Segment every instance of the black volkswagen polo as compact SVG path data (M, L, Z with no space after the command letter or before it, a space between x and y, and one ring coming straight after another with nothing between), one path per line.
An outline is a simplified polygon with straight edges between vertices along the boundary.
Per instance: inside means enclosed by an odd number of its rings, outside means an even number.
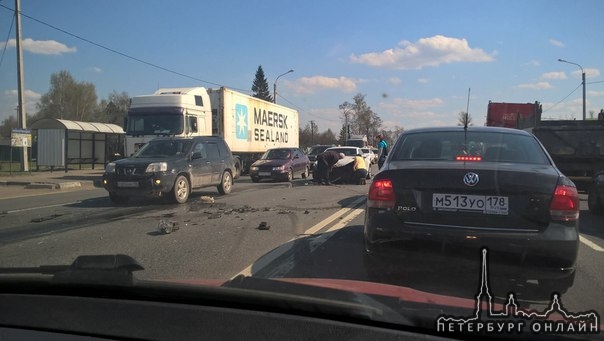
M579 197L575 185L557 169L548 153L533 135L522 130L487 127L445 127L409 130L400 135L393 147L382 170L373 178L368 194L364 230L366 267L379 272L386 263L403 264L400 260L391 261L408 246L418 243L433 245L441 252L453 245L459 250L472 249L471 254L479 254L478 248L486 247L501 255L519 270L514 274L527 281L536 281L541 288L563 292L573 284L579 245L578 225L579 219Z

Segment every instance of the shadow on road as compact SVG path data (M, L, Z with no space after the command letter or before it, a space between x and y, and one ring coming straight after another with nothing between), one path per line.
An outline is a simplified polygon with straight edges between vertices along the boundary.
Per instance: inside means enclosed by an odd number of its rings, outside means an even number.
M300 238L283 245L258 259L252 267L252 276L264 278L318 278L341 279L374 282L399 286L436 294L474 299L479 291L481 275L481 250L455 249L446 250L426 244L413 243L405 245L405 249L400 251L395 260L389 260L377 265L367 265L364 258L362 226L350 226L338 231ZM522 305L531 304L522 302L545 301L551 299L551 293L540 292L536 283L513 279L523 270L519 267L506 268L502 271L498 265L503 263L505 255L492 255L489 265L490 278L489 283L491 293L496 296L499 303L503 303L508 294L513 291Z
M591 213L587 210L581 210L580 215L579 227L580 233L584 234L588 236L593 236L604 240L604 215L596 215Z

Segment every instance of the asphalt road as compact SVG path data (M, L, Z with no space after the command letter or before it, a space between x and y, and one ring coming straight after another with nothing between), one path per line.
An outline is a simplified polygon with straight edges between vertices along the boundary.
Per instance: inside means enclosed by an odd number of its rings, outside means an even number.
M193 193L188 204L176 205L156 201L140 200L117 207L111 203L104 189L87 188L76 191L37 190L24 192L22 197L0 199L0 267L69 264L80 254L127 254L138 260L146 269L136 274L140 278L181 280L205 278L228 279L240 274L262 277L330 278L375 281L453 296L472 298L476 295L480 273L479 254L471 261L452 252L442 254L441 249L423 245L410 245L407 259L400 264L392 264L382 276L376 276L364 267L362 253L362 233L364 200L369 185L318 186L307 180L297 179L290 183L264 182L255 185L245 176L235 183L233 193L221 197L214 188ZM574 286L560 299L566 310L575 312L593 310L604 313L602 294L604 287L604 218L589 214L583 197L581 217L581 241L577 276ZM502 299L510 291L521 291L522 305L542 310L549 302L547 293L538 293L531 283L517 284L492 280L492 292ZM173 230L168 233L160 228L161 222ZM491 272L497 274L497 265L491 264ZM214 203L207 202L209 197L214 199Z

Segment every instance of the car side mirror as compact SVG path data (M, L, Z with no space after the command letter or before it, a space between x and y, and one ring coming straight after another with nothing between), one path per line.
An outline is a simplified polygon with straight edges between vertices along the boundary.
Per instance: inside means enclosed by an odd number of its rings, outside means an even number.
M203 154L202 156L201 152L194 152L191 157L192 160L198 159L202 159L203 158Z
M299 155L295 155L294 158L294 159L298 159L299 157Z

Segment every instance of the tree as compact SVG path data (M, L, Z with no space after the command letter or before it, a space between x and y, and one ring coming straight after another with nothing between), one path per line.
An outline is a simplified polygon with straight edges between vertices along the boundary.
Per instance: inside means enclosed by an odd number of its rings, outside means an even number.
M331 130L332 129L328 129L328 130L320 134L319 135L319 144L335 144L337 141L335 135Z
M311 123L306 123L305 127L303 129L299 127L299 146L302 148L308 147L312 146L317 139L314 135L316 134L316 130L314 132L311 125ZM316 129L316 125L315 124L315 129Z
M15 128L19 128L18 121L16 117L17 116L10 116L4 120L0 126L0 136L4 138L10 138L12 133L12 129Z
M345 145L346 142L348 138L348 129L346 124L343 124L338 137L338 143L341 145Z
M400 134L404 132L404 128L399 126L395 126L394 129L386 130L381 131L381 133L384 137L384 138L391 147L397 139ZM374 135L377 135L377 131L376 134Z
M273 102L273 98L270 94L269 86L263 70L261 64L256 71L255 77L252 88L253 93L253 97L254 97L271 102Z
M340 133L339 139L342 145L349 138L350 132L350 127L353 123L352 119L354 114L355 114L354 109L354 105L346 101L340 105L338 109L342 111L342 115L343 125Z
M458 126L472 126L473 124L471 115L465 112L459 112L458 115Z
M48 92L42 96L37 104L38 111L36 115L36 119L45 118L53 118L84 121L89 120L94 114L97 109L97 97L95 87L92 83L82 82L76 82L68 71L63 70L58 73L52 74L50 80L50 88Z
M127 92L118 93L114 91L105 99L101 100L99 107L95 115L95 121L99 122L116 124L122 126L125 118L130 107L130 98Z
M359 134L366 135L369 139L377 133L380 129L382 125L382 121L378 114L374 112L367 104L365 100L365 95L358 93L353 98L353 103L345 102L338 107L342 112L342 118L344 121L344 125L348 124L350 134ZM342 131L340 134L340 138L342 138Z

